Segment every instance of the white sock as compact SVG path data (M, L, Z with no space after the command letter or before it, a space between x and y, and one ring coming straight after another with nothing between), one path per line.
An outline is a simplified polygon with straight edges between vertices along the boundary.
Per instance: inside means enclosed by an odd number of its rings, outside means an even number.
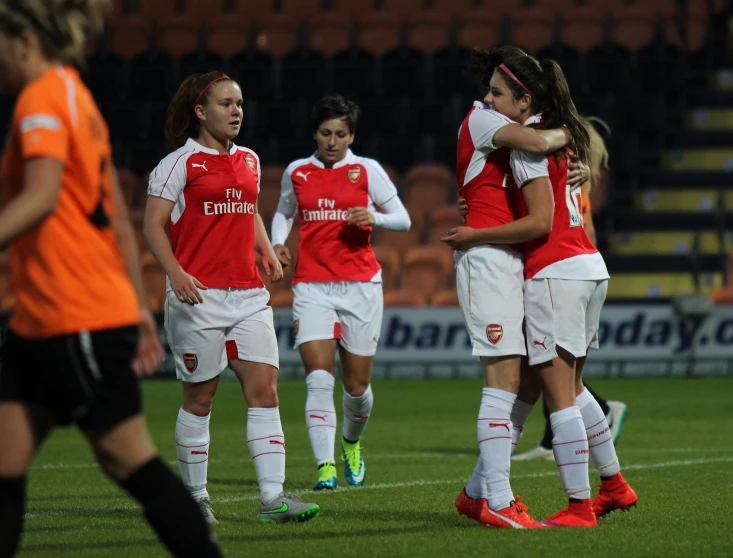
M349 441L354 442L359 440L367 424L373 405L373 395L370 384L363 395L358 397L352 397L344 390L342 401L344 417L342 433L344 438Z
M250 408L248 412L247 433L247 445L254 464L260 490L261 501L266 504L270 502L282 492L285 478L285 444L278 407L273 408Z
M209 428L210 414L202 417L188 413L181 408L178 414L175 430L175 440L180 473L183 482L194 498L209 497L206 489L210 439Z
M590 498L590 486L588 470L588 444L581 414L578 406L573 406L550 414L550 421L553 433L553 448L556 461L564 489L569 498L585 500Z
M512 453L513 453L522 437L524 425L534 406L517 399L514 403L511 413L512 433Z
M577 404L580 410L585 427L589 446L590 458L598 473L603 477L610 477L620 472L620 467L609 427L605 416L599 404L588 390L584 389L582 393L576 397Z
M487 498L486 477L484 473L482 459L480 455L474 469L470 480L465 489L467 495L472 499Z
M483 469L485 475L489 507L497 511L506 508L515 499L509 482L512 441L510 416L516 395L499 389L484 388L478 419L477 431Z
M306 423L313 452L319 466L327 462L335 463L334 452L337 420L333 398L335 378L325 370L315 370L306 377L307 393L305 412Z

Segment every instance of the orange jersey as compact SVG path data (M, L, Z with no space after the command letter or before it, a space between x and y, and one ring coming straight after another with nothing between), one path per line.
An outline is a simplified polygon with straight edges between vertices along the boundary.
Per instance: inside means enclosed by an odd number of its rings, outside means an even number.
M29 338L42 338L90 330L114 328L135 324L139 321L138 299L125 269L111 224L114 210L112 194L111 148L108 129L89 91L73 68L56 66L24 88L17 99L9 140L0 170L6 201L22 192L25 161L37 157L57 159L64 164L58 204L54 212L38 226L9 244L10 277L17 304L9 325L18 336Z
M583 218L583 222L584 226L587 226L589 220L592 216L591 209L591 205L589 193L589 189L584 187L581 190L581 214Z

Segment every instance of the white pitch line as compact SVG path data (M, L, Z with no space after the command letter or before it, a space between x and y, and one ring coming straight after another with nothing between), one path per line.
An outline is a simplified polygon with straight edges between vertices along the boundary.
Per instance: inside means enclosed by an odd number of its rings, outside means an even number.
M457 479L420 480L397 483L390 483L372 484L357 488L344 487L332 492L326 491L319 492L319 496L336 495L354 491L395 489L419 486L460 484L466 483L467 477ZM706 458L686 460L681 460L653 463L624 465L621 470L639 470L700 465L733 462L733 457L720 457L718 458ZM128 504L124 504L106 508L88 508L69 510L50 510L39 513L35 512L27 512L25 518L73 515L81 511L87 513L134 510L139 508ZM239 496L215 498L213 503L229 503L258 500L259 496L254 494ZM543 472L517 475L513 475L511 479L524 479L557 476L557 470ZM291 491L293 494L300 495L313 494L312 489Z

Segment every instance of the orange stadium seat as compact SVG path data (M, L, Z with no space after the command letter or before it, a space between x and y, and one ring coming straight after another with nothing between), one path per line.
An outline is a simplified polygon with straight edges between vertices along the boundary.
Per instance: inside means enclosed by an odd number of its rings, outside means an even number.
M329 12L312 17L309 23L308 44L310 49L323 55L330 58L341 52L346 51L351 45L351 32L352 24L350 18L343 14L335 12Z
M280 188L282 179L286 167L279 165L264 165L261 169L261 188L268 187L273 187Z
M472 9L475 3L473 0L432 0L432 9L441 14L448 20L450 20Z
M358 46L362 49L376 57L381 57L399 46L400 42L400 22L396 16L383 12L374 12L363 17L360 22L360 30L357 42Z
M399 188L400 176L398 172L393 165L387 164L389 163L385 163L381 165L394 185Z
M407 45L426 56L432 56L449 45L450 37L449 22L446 20L445 15L434 11L425 11L423 12L418 12L410 16L408 22Z
M604 15L608 15L614 18L618 13L623 11L628 3L627 0L585 0L584 5L601 11Z
M299 26L296 19L284 14L273 14L263 20L258 30L256 41L256 49L268 55L275 59L280 59L293 52L298 48L298 30Z
M374 11L375 8L373 0L333 0L334 7L333 10L350 18L359 19Z
M273 0L214 0L208 1L194 0L191 7L196 18L207 25L236 25L248 27L269 17L274 11L275 5Z
M427 244L440 244L440 238L444 236L447 231L455 227L463 225L463 221L458 211L457 205L453 207L445 207L436 209L430 212L429 219L430 225L428 231Z
M224 60L228 60L237 54L245 50L249 44L250 30L249 26L244 23L233 22L231 23L220 23L213 24L207 28L204 42L206 50L219 56Z
M166 291L166 274L151 253L145 253L142 257L141 262L143 281L143 285L146 295L148 304L153 312L157 312L163 309L165 303Z
M427 298L424 294L412 291L401 290L399 291L389 291L384 293L384 307L406 307L423 308L427 306Z
M182 24L162 25L157 32L157 45L160 51L166 53L174 60L178 60L191 53L197 51L200 45L201 31L200 25L196 24L180 23Z
M597 8L589 6L579 6L563 14L563 21L561 29L561 42L576 49L582 53L586 53L590 50L604 41L604 34L605 16L603 11Z
M642 6L629 5L615 17L611 37L612 42L626 48L632 52L636 52L650 44L654 39L654 31L655 21L651 12Z
M278 291L272 294L269 303L271 307L276 308L291 308L293 304L293 300L294 296L292 290L286 290L284 291Z
M434 294L431 299L431 305L437 307L455 307L459 306L458 298L457 293L455 288L443 290Z
M675 18L668 19L665 23L665 38L666 42L684 50L694 53L699 52L704 46L707 38L708 18L707 10L704 5L696 4L688 4L688 8L681 25L679 19Z
M409 249L405 255L402 288L409 291L414 291L429 295L448 287L451 282L451 277L453 264L452 257L452 251L446 247L417 246Z
M422 163L414 166L409 169L405 176L406 183L408 188L415 182L432 182L440 184L443 188L450 189L455 185L455 176L452 170L446 165L439 163Z
M539 7L557 15L565 17L565 14L577 7L579 3L577 0L535 0L534 4Z
M139 17L134 16L118 19L109 23L108 29L109 39L109 49L113 53L128 61L149 49L152 29L152 25L150 21L146 21Z
M275 213L278 205L281 191L279 186L277 187L268 186L261 188L258 197L258 209L260 214L268 228Z
M458 27L456 35L456 41L457 45L466 49L481 48L488 48L496 46L501 42L501 23L499 15L493 12L484 9L471 11L458 14Z
M406 203L415 208L431 209L439 207L447 202L454 187L455 180L452 172L444 165L436 163L427 163L412 167L405 176L406 184Z
M287 14L300 20L310 21L313 17L323 13L324 1L322 0L282 0L282 12Z
M390 231L383 229L375 229L373 233L373 244L381 246L390 246L395 248L404 253L409 247L417 245L421 243L423 237L425 222L425 212L408 206L407 210L410 216L411 222L410 230L406 232Z
M511 15L512 23L511 43L516 45L533 54L551 45L554 41L554 16L546 10L539 7L528 7Z
M398 249L389 245L379 245L373 247L375 255L382 269L382 280L385 291L396 289L401 270L401 255Z
M406 18L411 15L421 11L424 6L423 0L381 0L381 9L402 19Z

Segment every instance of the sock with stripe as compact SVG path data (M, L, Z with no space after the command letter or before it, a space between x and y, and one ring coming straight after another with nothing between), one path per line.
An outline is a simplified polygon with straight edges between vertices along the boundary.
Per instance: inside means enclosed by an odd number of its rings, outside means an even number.
M325 370L313 370L306 378L307 396L305 410L306 423L313 452L319 466L325 463L335 463L334 454L337 420L333 396L334 392L334 377Z
M486 477L484 472L482 458L479 456L476 466L474 468L471 478L465 488L466 493L471 499L487 498Z
M576 397L577 404L580 410L586 431L591 461L601 477L610 477L621 471L608 423L601 407L589 390L585 389L581 394Z
M14 478L0 477L0 556L14 556L20 543L24 523L27 479L23 476Z
M512 451L513 453L522 437L524 425L534 406L516 399L513 406L510 417L512 425Z
M210 441L209 424L211 415L197 416L189 413L180 408L178 415L175 431L175 438L177 455L181 476L183 483L195 499L209 496L206 488Z
M580 410L576 405L550 414L550 421L553 433L553 448L556 462L564 489L569 499L585 500L590 498L590 485L588 469L588 443Z
M282 492L285 478L285 443L278 406L273 408L248 408L247 435L247 445L254 464L260 490L261 503L268 504Z
M511 502L515 499L509 482L512 441L512 425L510 415L517 395L502 390L484 387L478 419L477 431L482 465L485 476L489 507L494 510L501 510L509 506Z
M349 442L355 442L359 440L366 426L373 407L374 399L370 384L361 396L353 397L344 390L342 402L344 416L342 434L344 439Z

